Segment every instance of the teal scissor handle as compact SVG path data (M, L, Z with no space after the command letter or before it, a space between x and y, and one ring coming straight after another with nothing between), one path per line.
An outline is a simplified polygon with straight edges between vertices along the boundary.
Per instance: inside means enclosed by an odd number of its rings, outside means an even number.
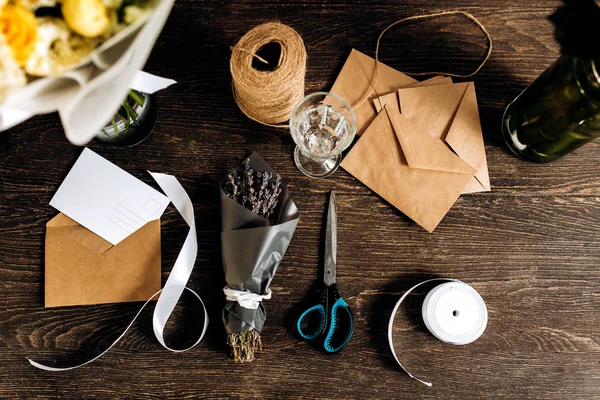
M350 340L353 333L353 316L348 305L343 298L339 298L333 305L331 309L331 321L324 342L324 348L327 353L336 353L345 347ZM340 340L336 340L337 343L332 344L333 338L339 335ZM344 318L348 318L344 323L339 321ZM343 313L340 319L339 313Z
M353 333L354 322L352 313L348 305L343 298L339 297L335 284L317 291L314 300L318 302L307 308L297 317L295 329L303 339L314 342L327 353L335 353L343 349L349 342Z
M296 327L298 333L303 339L308 340L312 340L322 333L325 328L326 322L326 316L325 309L322 304L318 304L307 309L299 316L297 320ZM318 314L319 320L318 324L313 324L313 328L309 332L305 332L302 327L302 322L306 319L311 318L312 320L314 314Z

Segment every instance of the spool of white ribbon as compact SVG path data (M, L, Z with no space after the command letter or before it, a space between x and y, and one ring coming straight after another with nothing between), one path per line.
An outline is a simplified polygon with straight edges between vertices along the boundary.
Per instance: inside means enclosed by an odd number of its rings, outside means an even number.
M413 375L403 366L395 352L392 335L393 331L393 323L398 309L404 300L413 290L422 285L430 282L441 281L448 282L437 286L428 293L423 303L422 312L423 319L428 329L435 337L444 342L457 345L469 344L479 338L486 328L488 316L487 309L483 300L477 291L467 284L458 280L447 278L436 278L421 282L407 290L395 305L390 318L388 328L388 340L390 348L395 359L402 369L412 378L430 387L432 383L418 378Z
M267 300L271 298L272 293L269 287L266 292L263 296L246 290L242 291L232 289L227 286L223 287L223 291L228 301L234 301L238 302L241 307L248 309L257 309L261 302L266 299Z
M208 324L208 315L205 305L198 294L186 286L195 263L198 249L193 205L188 195L175 177L165 174L149 172L168 197L190 227L188 234L163 289L154 294L141 308L122 334L103 352L91 360L75 366L62 368L50 367L28 359L29 363L35 367L45 370L58 372L74 369L88 364L100 358L122 339L134 323L142 311L149 302L162 292L157 302L153 316L153 328L155 336L163 347L173 352L183 352L191 349L201 342L206 332ZM184 290L188 290L199 300L204 312L204 325L199 337L195 343L186 349L174 349L167 346L164 339L164 329L167 321L172 313Z

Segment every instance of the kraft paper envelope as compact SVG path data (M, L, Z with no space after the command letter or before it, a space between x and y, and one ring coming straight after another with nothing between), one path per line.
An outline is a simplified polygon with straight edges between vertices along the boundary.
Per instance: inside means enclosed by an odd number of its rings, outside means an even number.
M161 263L160 220L151 221L116 245L110 243L65 215L61 213L47 223L45 255L46 259L45 272L45 306L49 307L139 301L146 301L161 288Z
M353 106L357 119L357 135L361 135L367 127L377 117L377 112L373 104L373 99L386 94L397 91L400 88L409 87L419 82L418 81L380 62L379 61L377 70L378 78L374 88L373 88L372 83L375 77L375 60L368 56L354 49L353 48L350 54L330 91L344 98L349 104ZM375 89L359 107L358 105L372 89Z
M462 160L441 140L430 137L404 116L394 111L388 111L386 106L378 115L342 162L342 167L429 232L433 231L459 196L464 188L475 174L475 170Z
M433 85L407 88L398 90L401 113L432 137L444 140L452 149L455 153L478 172L462 193L469 193L487 191L491 189L481 126L474 83L470 82L445 85Z

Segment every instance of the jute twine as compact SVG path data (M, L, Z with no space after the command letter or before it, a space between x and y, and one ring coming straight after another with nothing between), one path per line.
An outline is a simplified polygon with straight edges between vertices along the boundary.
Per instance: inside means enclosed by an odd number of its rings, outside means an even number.
M381 33L378 38L376 47L375 60L374 77L371 84L371 88L361 100L356 104L352 106L355 109L362 105L374 91L379 78L378 70L379 62L379 50L381 39L387 31L396 25L410 21L432 19L445 16L454 15L461 15L466 17L477 25L484 34L487 40L488 48L485 56L483 60L475 70L469 74L457 74L445 72L440 72L434 71L430 72L410 73L405 74L414 76L433 75L442 75L463 78L468 78L473 76L480 71L491 56L493 44L491 36L483 24L474 16L468 12L457 10L446 11L429 14L416 15L398 20L387 26Z
M232 76L232 82L234 98L241 111L252 120L268 126L279 127L288 127L283 122L288 121L294 107L304 96L304 85L307 55L302 38L294 29L281 23L269 22L258 26L247 32L231 50L230 69ZM264 72L251 66L254 58L266 64L270 64L256 54L261 48L270 43L278 43L281 47L281 53L278 63L270 70Z

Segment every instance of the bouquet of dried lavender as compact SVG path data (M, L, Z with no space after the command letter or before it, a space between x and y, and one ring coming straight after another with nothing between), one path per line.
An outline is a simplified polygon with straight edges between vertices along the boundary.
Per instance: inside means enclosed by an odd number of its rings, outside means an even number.
M222 230L221 237L222 257L226 283L224 290L227 300L223 310L222 317L232 355L235 361L240 362L253 361L256 351L262 350L260 335L267 315L261 300L271 298L270 284L291 240L299 219L298 211L290 197L286 186L281 179L258 154L254 153L220 181Z

